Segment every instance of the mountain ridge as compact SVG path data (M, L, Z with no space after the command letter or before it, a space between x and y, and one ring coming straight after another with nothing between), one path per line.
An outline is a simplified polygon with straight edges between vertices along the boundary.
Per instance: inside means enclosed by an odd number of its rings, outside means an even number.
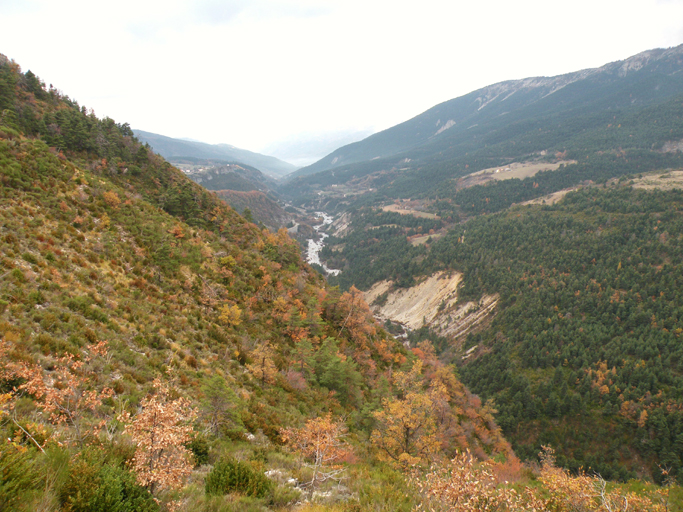
M171 161L184 157L197 158L212 161L219 160L245 164L254 167L271 176L278 179L296 170L295 166L274 157L238 148L226 143L212 144L184 139L179 139L135 129L133 131L143 143L147 143L157 152Z
M492 117L506 115L521 106L528 107L567 88L590 79L614 77L624 79L649 66L657 67L661 75L677 75L683 64L683 45L671 48L647 50L624 60L609 63L597 68L592 68L550 77L533 77L517 80L509 80L490 85L456 98L441 103L406 121L356 143L342 147L315 163L293 173L289 178L293 178L375 159L386 159L405 153L406 158L410 157L410 150L424 146L436 139L452 136L453 132L476 128L476 122L491 121ZM446 129L442 128L450 122L454 123ZM569 97L563 101L570 101Z

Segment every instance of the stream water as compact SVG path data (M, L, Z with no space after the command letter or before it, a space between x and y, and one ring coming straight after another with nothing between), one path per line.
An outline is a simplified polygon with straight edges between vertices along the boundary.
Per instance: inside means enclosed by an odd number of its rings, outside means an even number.
M321 262L319 255L324 246L324 241L329 235L326 233L322 232L319 242L312 239L308 239L308 245L306 261L310 264L316 264L322 266L326 273L335 276L341 273L341 270L333 269L328 268L325 264ZM323 219L322 223L313 228L318 232L323 227L333 223L333 218L324 212L315 212L315 214Z

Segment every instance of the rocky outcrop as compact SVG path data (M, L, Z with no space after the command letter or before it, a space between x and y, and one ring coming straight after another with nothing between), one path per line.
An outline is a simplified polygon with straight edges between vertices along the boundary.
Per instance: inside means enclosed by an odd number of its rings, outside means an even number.
M494 314L498 299L498 295L485 295L477 302L458 303L457 289L463 277L461 273L438 272L427 278L412 288L395 288L392 281L384 281L377 283L365 293L365 299L371 307L377 318L399 323L412 330L428 325L438 333L458 341L473 330L486 324Z

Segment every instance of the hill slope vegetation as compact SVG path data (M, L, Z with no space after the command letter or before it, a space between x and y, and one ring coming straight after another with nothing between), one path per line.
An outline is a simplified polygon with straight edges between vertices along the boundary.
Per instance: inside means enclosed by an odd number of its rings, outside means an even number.
M261 230L138 141L127 125L99 118L4 57L0 61L0 265L0 431L0 507L4 510L161 510L228 510L283 509L318 490L354 509L408 510L419 500L399 471L406 464L428 465L468 448L482 460L497 457L498 465L518 463L492 418L493 410L459 383L452 369L439 361L429 343L410 351L375 323L359 291L328 288L322 277L301 260L298 245L282 231ZM313 425L344 444L342 464L350 476L343 487L333 478L340 468L327 459L309 458Z

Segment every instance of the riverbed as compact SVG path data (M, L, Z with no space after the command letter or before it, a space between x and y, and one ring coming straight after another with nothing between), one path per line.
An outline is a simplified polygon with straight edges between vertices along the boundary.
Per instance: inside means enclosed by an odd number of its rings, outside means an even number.
M329 235L324 232L320 232L320 229L333 223L333 218L324 212L315 212L315 215L323 219L322 223L314 227L315 231L320 233L320 239L317 241L313 239L308 239L307 257L306 260L309 264L316 264L321 266L328 275L337 275L341 273L341 270L335 269L331 269L321 262L319 255L324 246L324 241Z

